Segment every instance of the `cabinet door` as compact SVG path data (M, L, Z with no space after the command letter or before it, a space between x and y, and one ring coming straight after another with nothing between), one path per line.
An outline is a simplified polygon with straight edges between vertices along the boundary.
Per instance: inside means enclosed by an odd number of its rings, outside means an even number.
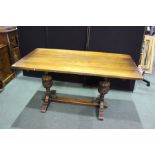
M9 49L8 46L3 46L1 47L0 45L0 77L1 81L4 81L13 73L11 69L11 66L9 58L9 54L7 53L9 53Z

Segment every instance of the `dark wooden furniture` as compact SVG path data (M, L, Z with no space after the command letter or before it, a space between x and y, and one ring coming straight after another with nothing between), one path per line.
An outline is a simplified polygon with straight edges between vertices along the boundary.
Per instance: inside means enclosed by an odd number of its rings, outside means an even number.
M0 44L3 44L8 45L9 49L9 53L11 64L15 63L17 61L20 59L19 45L18 38L17 29L16 27L6 26L0 26Z
M2 89L9 81L15 77L15 73L12 71L11 66L10 60L9 57L9 49L7 45L0 44L0 89Z
M15 77L15 74L11 69L10 65L16 62L20 59L19 44L18 39L17 28L13 26L0 26L0 46L1 50L0 57L1 62L0 63L0 89L2 89L9 81Z
M99 106L99 111L98 118L103 121L104 111L104 107L108 107L108 103L104 101L104 95L109 92L110 87L110 83L108 79L109 78L130 79L135 80L139 80L143 79L143 78L138 69L136 65L132 59L130 55L122 54L116 54L112 53L87 51L83 52L76 50L69 50L53 49L37 48L26 56L20 60L16 63L12 65L13 68L25 70L38 71L42 71L46 73L42 77L42 81L43 85L46 89L46 93L45 96L44 101L41 108L41 112L46 112L47 109L50 102L54 101L58 102L71 103L81 104L95 106ZM53 83L53 78L47 73L50 72L69 74L84 75L91 76L98 76L104 79L99 82L99 86L98 90L100 95L94 100L87 100L70 98L59 96L58 97L55 90L51 91L50 88Z

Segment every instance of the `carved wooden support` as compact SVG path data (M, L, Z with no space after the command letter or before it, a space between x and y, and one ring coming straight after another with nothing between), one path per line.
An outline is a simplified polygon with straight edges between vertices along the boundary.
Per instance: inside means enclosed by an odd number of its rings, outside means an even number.
M52 95L54 92L52 94L52 90L51 92L50 89L53 83L52 78L49 74L48 76L48 73L44 73L46 74L42 76L42 83L44 87L45 89L46 87L46 91L45 96L43 100L43 103L41 108L41 112L46 112L49 105L51 101Z
M99 111L98 118L99 120L103 120L104 118L104 108L107 108L108 106L108 102L104 101L104 97L106 93L107 94L110 88L110 83L106 77L105 80L106 81L103 81L99 82L99 86L98 91L100 94L98 98L97 99L98 103L99 101Z
M42 76L42 83L44 87L46 90L45 96L43 100L43 103L41 107L41 112L45 113L46 112L49 105L51 101L58 102L71 103L87 105L95 106L99 106L99 111L98 118L99 120L103 120L104 118L104 108L107 108L108 106L108 102L104 101L104 97L106 93L107 94L110 88L110 82L106 79L103 81L99 82L99 86L98 91L100 93L99 97L95 100L85 100L81 99L69 98L58 96L56 96L56 91L54 90L51 91L50 88L51 88L53 83L52 78L51 76L46 73L46 74Z

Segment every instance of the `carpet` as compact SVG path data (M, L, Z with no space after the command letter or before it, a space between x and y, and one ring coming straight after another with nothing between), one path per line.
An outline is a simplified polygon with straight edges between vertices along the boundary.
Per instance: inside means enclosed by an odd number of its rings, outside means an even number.
M40 91L38 91L32 98L29 102L28 104L15 121L12 125L11 129L12 128L17 129L15 128L28 129L133 129L142 128L142 125L135 106L130 95L128 100L110 99L105 99L109 102L109 106L105 111L105 117L104 121L99 121L97 118L97 108L88 106L77 105L71 104L56 103L52 103L50 104L46 113L42 113L41 114L40 109L42 103L41 100L44 96L44 92Z

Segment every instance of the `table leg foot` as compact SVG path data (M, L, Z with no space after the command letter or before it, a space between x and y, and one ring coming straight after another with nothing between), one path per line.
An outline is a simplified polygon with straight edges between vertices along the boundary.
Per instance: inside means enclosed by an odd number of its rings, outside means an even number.
M100 120L104 120L104 102L102 101L100 101L99 109L98 116L99 121Z
M46 112L49 105L51 101L52 96L55 95L55 91L51 91L50 89L53 83L52 78L51 76L46 73L45 72L45 76L44 74L42 78L42 83L44 87L45 89L46 87L46 92L44 100L43 98L43 103L41 107L41 112L45 113Z
M43 104L41 108L41 112L44 113L47 111L48 106L43 103Z
M106 101L104 101L104 108L108 108L109 107L109 103Z
M50 97L49 96L45 96L44 102L43 103L41 107L41 112L45 113L46 112L48 107L50 103Z
M98 103L99 101L99 108L98 119L100 120L104 120L104 108L107 108L109 104L108 103L107 101L104 101L104 97L106 93L107 94L110 88L110 83L106 78L105 81L103 81L99 82L99 86L98 91L100 94L98 98L97 99Z
M99 112L98 117L99 120L104 120L104 108L99 108Z

